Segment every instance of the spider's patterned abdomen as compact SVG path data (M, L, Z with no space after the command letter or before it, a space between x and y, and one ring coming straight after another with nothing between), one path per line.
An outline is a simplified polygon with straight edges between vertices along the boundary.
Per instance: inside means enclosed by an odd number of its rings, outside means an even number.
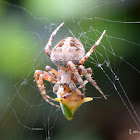
M52 51L51 54L51 59L53 63L59 67L67 67L67 63L70 61L72 61L75 65L79 63L78 62L82 59L85 54L85 51L82 44L75 38L71 37L67 37L69 38L66 38L61 41L57 44L56 45Z

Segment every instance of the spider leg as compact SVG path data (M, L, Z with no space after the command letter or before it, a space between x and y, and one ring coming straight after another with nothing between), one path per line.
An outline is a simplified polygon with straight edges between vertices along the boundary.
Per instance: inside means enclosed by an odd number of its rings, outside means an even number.
M87 80L92 83L92 84L102 95L106 100L107 98L98 86L96 82L93 80L91 76L88 72L86 68L82 65L81 64L78 68L81 70L82 74L86 76Z
M83 65L83 64L91 54L96 48L98 46L102 39L105 34L106 30L105 29L100 37L92 47L86 54L79 62L79 65Z
M50 48L52 44L53 39L59 29L63 26L64 22L62 23L55 29L51 35L47 44L45 48L45 52L50 58L51 51L50 53Z
M52 74L55 74L57 76L58 75L58 71L54 69L49 66L46 66L46 71L47 71ZM57 82L54 86L53 88L53 92L56 93L58 91L60 84Z
M92 75L93 72L91 68L88 68L86 69L89 74Z
M48 71L48 72L53 74L58 75L58 71L54 69L49 66L46 66L46 71Z
M88 82L88 80L85 80L83 81L84 83L85 86ZM78 89L82 88L81 84L78 88Z
M73 72L74 76L80 85L83 91L83 95L85 96L85 87L84 82L79 74L77 69L73 62L71 61L69 61L68 64L68 66L72 74Z
M59 107L61 106L55 104L50 101L49 100L49 99L55 101L53 98L46 94L45 87L43 81L43 79L53 83L56 84L57 81L56 80L54 76L49 73L45 72L46 71L36 70L34 75L35 77L36 82L41 93L43 98L44 98L44 100L54 106Z
M56 93L57 93L58 89L59 89L60 83L56 83L53 87L53 92Z
M87 71L90 75L91 77L92 73L93 73L91 68L88 68L86 69ZM85 76L84 75L81 70L78 70L78 71L81 76ZM84 85L86 85L89 81L88 80L84 80ZM79 86L78 89L79 87L79 89L83 87Z

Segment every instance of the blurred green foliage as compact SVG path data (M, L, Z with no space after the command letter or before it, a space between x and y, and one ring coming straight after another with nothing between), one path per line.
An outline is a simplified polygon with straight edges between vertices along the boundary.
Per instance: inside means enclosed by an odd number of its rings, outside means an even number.
M21 74L24 74L24 72L27 66L27 64L29 61L29 60L33 59L33 55L31 55L31 49L27 48L31 46L32 46L32 42L31 37L27 34L20 31L25 30L21 27L22 25L22 24L18 22L16 18L14 19L15 18L6 20L4 20L0 25L1 34L0 43L1 49L0 53L1 71L2 75L5 75L9 77L21 77Z
M36 16L36 17L47 18L45 17L50 18L54 18L56 20L61 22L61 17L66 18L64 19L68 20L72 17L74 18L80 15L81 13L80 7L79 3L83 3L85 1L83 0L79 0L75 1L71 0L64 1L66 0L57 0L59 1L53 0L41 0L36 3L35 2L34 0L29 0L31 1L23 1L23 4L25 8L30 9L28 10ZM85 9L86 8L84 4Z

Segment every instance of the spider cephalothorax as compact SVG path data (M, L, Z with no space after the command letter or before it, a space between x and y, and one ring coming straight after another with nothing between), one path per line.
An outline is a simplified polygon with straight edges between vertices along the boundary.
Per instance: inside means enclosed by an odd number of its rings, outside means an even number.
M72 119L75 112L84 102L88 102L94 99L90 97L85 97L85 86L87 82L89 82L103 95L105 99L107 99L103 92L101 90L97 85L95 81L91 78L92 72L91 68L85 68L83 65L86 60L99 44L105 33L105 30L95 44L92 47L86 54L83 45L77 39L72 37L68 37L62 40L50 51L50 47L52 43L54 37L57 32L64 23L61 23L51 35L47 45L46 44L45 50L46 54L50 57L51 61L59 68L58 71L57 71L49 66L46 66L46 71L36 70L35 73L35 79L43 97L47 102L54 106L59 107L61 106L61 108L65 116L68 120ZM45 87L43 83L43 79L48 81L54 84L53 91L58 96L55 99L46 94ZM52 101L56 101L60 103L60 106L52 102ZM86 76L87 80L83 81L82 76Z

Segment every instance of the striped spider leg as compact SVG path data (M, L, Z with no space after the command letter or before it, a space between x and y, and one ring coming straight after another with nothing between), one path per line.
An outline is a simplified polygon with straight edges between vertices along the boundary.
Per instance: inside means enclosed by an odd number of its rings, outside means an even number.
M102 39L105 34L106 30L105 29L100 37L92 47L86 54L79 62L79 65L83 65L84 63L87 59L92 53L96 48L98 46Z
M62 23L55 29L51 35L47 44L45 48L45 52L50 58L51 51L50 50L51 44L52 46L52 42L54 38L54 37L60 28L63 26L64 22Z
M92 47L86 54L79 62L79 64L78 68L81 72L82 75L86 75L85 76L90 83L100 92L105 99L107 99L107 98L98 86L96 82L92 79L91 74L89 74L87 69L83 66L84 63L96 48L98 46L102 39L105 34L106 30L105 29L100 37Z
M82 65L81 65L77 68L80 70L81 74L81 75L85 75L85 77L86 77L88 82L89 82L101 93L103 97L107 100L107 98L100 88L98 86L96 82L94 81L96 80L93 80L90 73L88 73L88 70Z
M42 95L42 96L46 102L47 102L54 106L59 107L61 107L59 105L55 104L49 100L55 101L53 98L46 94L45 87L43 81L43 79L52 83L55 84L57 83L56 78L56 76L52 74L51 73L51 72L56 74L58 74L56 73L58 72L50 67L45 68L48 70L46 71L50 71L50 73L44 71L38 70L36 70L34 76L39 89Z

